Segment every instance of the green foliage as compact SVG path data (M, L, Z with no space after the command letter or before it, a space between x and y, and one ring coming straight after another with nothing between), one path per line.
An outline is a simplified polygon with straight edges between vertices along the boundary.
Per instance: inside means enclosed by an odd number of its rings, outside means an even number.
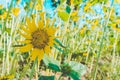
M30 75L30 80L32 80L33 75L35 71L35 65L36 65L38 61L38 57L37 56L33 64Z
M54 64L55 63L49 63L48 67L53 70L59 72L60 72L60 70L59 66Z
M73 77L73 80L80 80L80 77L78 73L72 70L69 75L72 79Z
M55 80L55 76L40 76L38 80Z
M59 65L58 61L48 57L48 56L45 55L44 59L43 60L46 66L47 66L51 69L58 72L62 72L62 76L69 76L75 80L79 80L80 76L84 75L86 73L87 67L79 63L71 61L67 64L68 63L64 63L60 65Z
M71 10L70 6L67 6L66 8L66 12L69 13L71 12Z
M55 64L53 65L59 66L59 61L52 59L54 58L49 57L46 55L45 54L43 60L46 66L48 66L52 64L52 65Z
M2 15L3 14L3 10L1 8L0 10L0 15Z
M87 68L88 67L80 63L74 61L70 61L69 64L72 68L74 71L78 72L80 76L84 75L86 72Z
M59 39L55 38L54 40L62 47L65 47Z
M120 57L120 19L119 12L120 11L115 8L119 6L120 0L58 0L52 0L55 1L55 7L57 3L58 5L54 8L53 12L55 16L51 16L51 14L45 10L44 5L48 0L33 0L25 1L24 5L19 4L23 7L23 8L25 12L25 15L21 14L17 17L13 16L13 8L19 7L20 8L20 12L22 11L18 4L15 4L13 0L10 2L8 2L10 6L0 5L0 40L0 64L1 68L0 69L1 73L0 80L2 75L6 75L9 73L15 74L14 75L15 80L22 80L25 78L29 79L30 78L31 80L37 78L32 76L40 76L38 75L42 72L36 72L34 71L40 70L44 71L44 69L49 69L54 70L52 74L56 74L56 72L60 72L62 76L66 77L67 76L71 77L74 80L80 80L81 76L82 78L86 72L88 65L89 70L94 73L87 73L87 75L85 75L86 80L90 80L94 78L98 80L119 80L120 78L120 63L119 65ZM60 39L55 38L54 41L55 41L54 46L50 46L52 51L50 52L55 55L54 56L52 55L51 54L49 58L46 54L43 59L44 63L42 66L42 60L39 67L38 68L37 62L37 58L33 63L29 61L29 57L31 50L29 52L25 52L25 54L19 54L19 50L16 48L22 47L22 46L27 44L26 42L20 43L19 44L19 40L24 40L24 36L20 37L17 31L20 30L23 34L28 35L29 35L28 22L27 24L23 24L26 23L26 17L34 18L36 23L43 18L39 14L43 12L44 12L44 16L45 26L47 22L46 19L50 18L50 22L56 18L56 22L52 24L56 26L55 29L58 25L60 27L58 31L56 31L55 37L62 36ZM51 76L41 75L38 80L54 80L56 76ZM25 31L21 29L21 27L25 27ZM40 10L36 10L36 8L40 8ZM100 10L97 10L98 7L100 7ZM50 27L51 23L47 25ZM48 42L44 41L46 42L42 44L46 44ZM19 64L21 60L23 63ZM50 42L50 39L46 40ZM85 9L87 13L84 12ZM102 14L98 14L101 13L102 10ZM84 65L82 64L86 64L86 66ZM44 66L48 66L46 67L44 68ZM31 29L30 34L32 31ZM19 1L21 0L16 0ZM44 1L46 2L41 2ZM51 37L53 36L48 36ZM28 40L30 39L25 39ZM47 49L42 49L45 50ZM23 62L26 61L25 63Z
M63 53L64 51L63 52L62 47L61 49L58 45L54 44L54 47L58 50Z
M66 12L62 11L58 11L58 16L64 21L68 21L69 17L69 14Z

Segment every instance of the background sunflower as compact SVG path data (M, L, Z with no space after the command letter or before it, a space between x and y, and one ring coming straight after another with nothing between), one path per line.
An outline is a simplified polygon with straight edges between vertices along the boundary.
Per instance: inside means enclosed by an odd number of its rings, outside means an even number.
M44 13L41 13L41 19L38 23L38 25L36 25L35 20L35 19L30 20L28 17L26 20L27 24L25 29L25 26L24 25L22 29L25 33L24 34L21 30L20 34L26 39L23 41L21 41L19 42L26 43L25 45L19 48L20 50L20 52L27 52L31 50L30 56L31 60L35 60L36 58L37 57L38 57L38 61L40 61L43 57L45 52L46 54L50 53L51 49L50 47L53 46L54 42L54 37L55 39L54 33L55 35L56 30L57 29L53 28L53 23L50 27L49 22L51 20L47 19L45 24L44 17Z

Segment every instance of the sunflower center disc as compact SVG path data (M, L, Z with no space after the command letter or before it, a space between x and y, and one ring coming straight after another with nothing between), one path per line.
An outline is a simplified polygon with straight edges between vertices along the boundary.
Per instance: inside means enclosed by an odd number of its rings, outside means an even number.
M47 33L43 30L40 29L35 31L32 33L32 43L34 48L44 49L47 44L48 46L49 37Z

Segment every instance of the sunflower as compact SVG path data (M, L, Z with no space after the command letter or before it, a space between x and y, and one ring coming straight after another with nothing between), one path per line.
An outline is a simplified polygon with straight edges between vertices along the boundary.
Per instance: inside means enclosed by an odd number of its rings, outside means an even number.
M44 13L41 13L41 20L39 20L37 25L36 26L35 19L30 20L29 18L26 19L27 25L26 23L26 27L22 27L22 30L23 32L20 31L20 34L26 39L23 41L18 41L20 42L25 44L25 45L19 48L20 52L26 52L30 51L31 52L30 54L30 58L32 61L36 59L36 57L38 57L38 61L41 61L42 57L43 59L44 53L49 54L51 50L51 48L54 44L54 40L55 36L54 35L56 31L56 28L53 28L54 20L53 22L50 26L50 23L49 25L50 19L48 19L44 20Z
M14 76L13 74L9 75L5 75L0 77L0 80L11 80L15 77Z
M15 14L13 15L17 17L19 15L20 9L21 8L12 8L12 13Z

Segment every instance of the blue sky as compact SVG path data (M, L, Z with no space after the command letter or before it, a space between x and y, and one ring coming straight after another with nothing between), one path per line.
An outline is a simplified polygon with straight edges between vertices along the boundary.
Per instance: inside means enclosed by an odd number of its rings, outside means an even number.
M52 5L51 0L45 0L44 9L45 7L46 12L53 15L54 12L53 11L54 8L50 5ZM98 13L102 14L103 13L99 5L95 6L92 8ZM0 0L0 4L1 4L5 5L3 6L6 7L6 2L7 4L8 5L9 5L11 1L12 0ZM20 7L22 10L23 8L23 6L21 5L25 5L25 2L29 2L31 0L21 0L20 4L17 6ZM118 14L119 16L120 14L120 4L114 4L115 9ZM111 1L111 5L114 0L109 0ZM15 5L15 1L13 5L14 7Z

